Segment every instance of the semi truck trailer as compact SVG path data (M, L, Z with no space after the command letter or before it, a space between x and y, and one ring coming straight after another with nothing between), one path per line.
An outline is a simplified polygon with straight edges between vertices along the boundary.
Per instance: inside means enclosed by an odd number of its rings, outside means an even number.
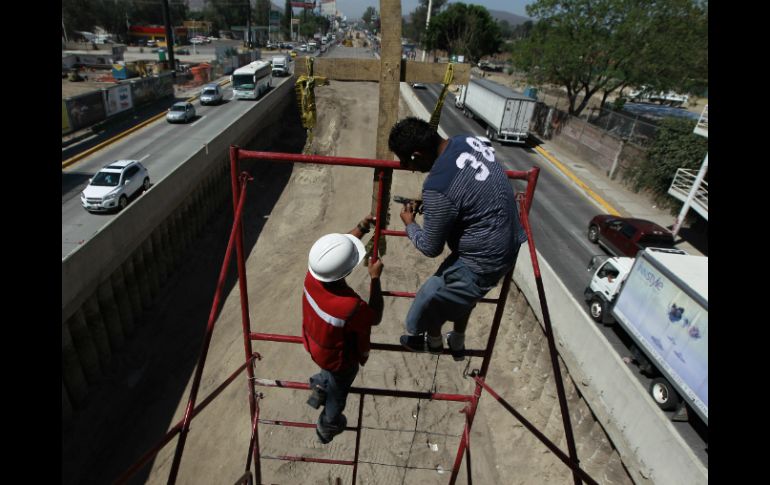
M495 140L519 143L525 143L529 135L530 124L533 114L536 100L532 98L516 92L509 88L486 79L471 78L467 86L463 85L455 100L456 107L462 109L465 115L482 120L487 125L486 136L491 140Z
M682 250L662 248L644 248L635 258L598 256L593 257L588 268L593 273L589 285L584 292L591 316L595 321L607 324L617 323L625 330L641 353L652 364L653 378L648 390L656 403L663 410L681 410L684 402L708 425L708 257L685 254Z

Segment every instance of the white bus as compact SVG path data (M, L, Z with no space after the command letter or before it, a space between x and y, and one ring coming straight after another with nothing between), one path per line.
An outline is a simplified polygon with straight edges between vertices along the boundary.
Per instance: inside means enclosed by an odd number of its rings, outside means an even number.
M231 76L231 82L233 90L233 97L237 99L257 99L266 91L271 87L272 79L272 67L270 62L259 60L239 68L235 70Z

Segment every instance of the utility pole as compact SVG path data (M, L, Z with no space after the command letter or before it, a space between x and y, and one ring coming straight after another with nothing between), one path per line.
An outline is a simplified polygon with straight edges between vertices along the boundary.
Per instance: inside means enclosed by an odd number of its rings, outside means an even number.
M250 21L251 15L251 0L247 0L247 10L246 35L245 37L246 47L251 48L251 25Z
M171 26L170 15L168 3L168 0L163 0L162 4L163 8L163 17L165 28L168 57L171 67L172 77L176 79L176 65L174 55L174 41L173 30Z
M428 29L431 16L432 6L432 0L429 0L428 5L427 15L426 22L426 33ZM425 62L426 55L426 51L427 50L423 49L422 58L421 62Z

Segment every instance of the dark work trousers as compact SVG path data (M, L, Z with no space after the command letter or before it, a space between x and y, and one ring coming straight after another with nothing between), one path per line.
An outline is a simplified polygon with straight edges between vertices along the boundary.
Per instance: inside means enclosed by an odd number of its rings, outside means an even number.
M311 386L319 385L326 390L326 401L324 409L319 419L319 431L323 434L337 434L342 431L339 427L344 426L342 415L346 405L346 400L351 386L359 370L359 366L356 362L352 367L341 371L333 372L324 369L310 378L310 382Z

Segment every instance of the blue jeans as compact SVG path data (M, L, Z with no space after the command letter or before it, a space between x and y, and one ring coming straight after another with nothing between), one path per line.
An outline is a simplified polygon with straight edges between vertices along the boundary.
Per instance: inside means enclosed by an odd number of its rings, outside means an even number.
M346 404L346 400L351 386L359 370L359 366L356 362L351 368L340 371L334 372L323 369L318 373L310 377L310 382L311 388L316 385L319 385L326 390L326 403L319 420L321 426L326 430L332 431L342 423L341 417Z
M452 253L440 266L434 275L427 279L418 291L406 317L406 329L409 334L416 335L426 332L430 335L438 336L441 332L441 328L446 321L454 321L454 330L461 333L465 331L470 314L477 302L496 286L500 279L510 271L510 267L491 274L476 274L460 261L456 255Z

